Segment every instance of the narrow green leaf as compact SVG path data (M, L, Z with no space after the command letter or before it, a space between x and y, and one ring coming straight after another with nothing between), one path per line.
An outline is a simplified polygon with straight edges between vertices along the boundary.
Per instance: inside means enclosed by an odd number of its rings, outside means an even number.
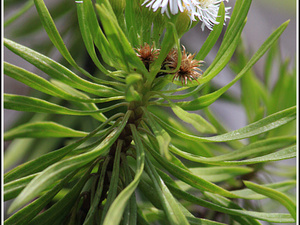
M49 203L52 199L63 187L76 173L78 171L75 171L66 176L63 180L49 191L47 192L36 200L20 210L7 219L4 224L6 225L21 224L19 225L25 224L23 225L27 224Z
M113 55L111 47L108 41L99 25L98 21L97 16L94 9L93 4L91 0L87 0L83 2L84 12L86 16L87 20L86 22L89 24L91 35L92 33L93 39L93 40L101 55L105 63L106 63L111 66L116 68L118 67L117 63L114 59L116 55Z
M271 153L279 149L295 144L296 140L296 136L282 136L284 137L279 137L269 138L265 140L261 140L242 147L237 150L223 154L219 156L211 157L210 160L215 161L225 161L240 160L246 158L265 155L266 154Z
M273 153L268 154L260 157L257 157L249 159L237 161L220 161L218 160L214 161L212 157L212 159L204 157L198 156L185 152L181 151L175 147L174 146L170 146L170 150L176 154L180 155L182 157L191 161L216 165L244 165L260 163L266 162L283 160L292 158L296 157L296 146L294 145L295 146L288 147Z
M141 60L137 57L132 47L119 25L111 8L108 3L103 4L96 4L96 8L99 12L98 14L100 18L107 38L115 54L119 56L118 58L123 65L125 71L130 72L130 68L128 62L140 72L147 76L148 72Z
M137 200L135 194L132 194L126 207L124 211L123 222L124 225L136 225L137 223L137 216L138 211ZM127 160L126 156L123 155L122 160L123 161L124 161L123 165L123 169L125 174L125 186L127 186L133 181L133 177L131 173L132 171L129 166Z
M117 143L116 152L114 157L113 168L111 178L109 185L108 193L104 207L102 211L101 220L101 224L103 224L107 217L108 212L114 201L116 197L118 189L120 177L120 159L121 149L122 151L123 140L119 139Z
M151 154L160 164L162 166L170 173L174 176L186 183L200 190L205 191L216 193L220 194L221 195L233 198L239 197L222 188L212 183L205 180L200 177L193 174L189 171L183 169L169 162L165 159L162 157L145 142L147 147Z
M157 141L159 145L159 150L161 155L162 155L168 159L171 159L171 157L169 154L169 152L168 147L171 140L171 138L169 134L160 126L155 121L150 113L145 109L144 110L145 116L147 117L147 121L152 129Z
M233 209L243 209L240 207L232 201L229 200L227 201L231 203L227 204L226 203L226 202L221 200L228 199L224 198L226 197L222 197L216 194L215 194L204 192L203 194L205 197L210 196L216 196L219 201L218 202L210 199L209 200L213 201L211 202L217 204L220 206L224 206L229 208L229 207ZM229 215L231 214L227 215L232 219L240 223L240 224L247 225L261 225L259 222L254 219L250 218L242 217L234 215ZM250 221L252 222L249 222Z
M184 138L194 140L198 140L204 142L223 142L242 139L254 136L263 133L281 126L293 120L295 120L296 116L296 107L293 107L286 109L273 114L251 124L237 130L233 131L223 134L210 137L201 137L190 135L175 129L163 121L159 118L157 116L153 115L158 122L167 130Z
M83 137L87 135L88 133L80 131L75 130L53 122L38 122L34 123L28 123L14 128L4 133L4 140L10 140L16 138L33 137L37 138L54 137Z
M67 92L74 96L81 98L87 98L88 96L82 92L69 86L68 85L61 82L60 81L51 79L50 81L56 86L57 86L63 89ZM99 110L99 109L95 103L85 103L77 101L75 101L72 103L78 107L78 108L86 110ZM99 113L95 114L90 115L97 120L104 122L108 119L107 118L103 113ZM125 98L122 96L118 97L116 97L102 98L105 100L120 100Z
M267 105L267 109L268 113L272 113L287 107L291 105L295 105L296 103L296 75L297 77L296 72L294 72L290 73L288 68L290 63L289 59L286 60L280 63L278 70L278 78L271 92L271 98Z
M153 183L153 185L162 205L165 213L167 217L170 224L175 224L188 225L189 223L184 215L175 199L167 187L157 173L154 167L148 158L146 156L146 161L145 168L148 175L151 179Z
M252 190L258 193L266 196L277 201L286 207L294 219L296 220L296 206L295 204L288 196L281 192L265 186L260 185L247 181L243 181L246 186Z
M92 137L98 132L101 130L108 124L113 120L121 116L123 114L116 114L103 123L88 135L69 145L63 147L57 150L44 155L34 160L30 161L18 166L4 175L4 179L5 183L9 182L28 175L39 172L58 161L73 150Z
M104 182L105 175L107 166L109 162L110 158L108 157L107 157L102 165L101 171L97 187L96 191L95 196L89 210L84 222L83 225L91 225L93 224L94 216L98 208L98 207L102 193Z
M57 114L76 115L89 115L93 114L106 112L120 106L124 106L128 104L129 103L119 103L102 109L91 111L76 110L67 108L53 103L48 102L48 101L32 97L22 96L10 94L4 94L4 108L19 111L23 111L41 113L53 113Z
M36 67L55 79L59 80L75 88L94 94L98 96L108 97L112 97L120 94L120 92L110 87L90 82L80 77L67 68L51 59L31 49L7 39L4 39L4 44L8 49L21 57Z
M283 192L296 187L296 180L288 180L290 181L286 181L275 183L268 184L262 185L273 189L274 189L278 191ZM243 196L244 199L263 199L268 197L266 195L258 194L258 193L247 188L244 188L244 189L232 191L232 193L234 193L240 196Z
M217 133L217 132L216 128L201 116L198 114L194 113L190 113L184 110L180 107L174 104L171 104L171 108L176 115L182 120L187 123L191 124L195 129L202 133Z
M218 60L219 55L221 56L231 44L236 37L236 36L240 31L243 26L244 22L245 21L252 2L252 0L246 0L248 1L242 0L237 0L235 4L234 11L233 9L232 15L225 33L224 36L222 43L216 56L216 60Z
M93 76L91 75L85 70L77 65L77 64L73 58L65 45L63 40L59 33L51 16L43 0L34 0L34 2L40 17L40 19L50 39L55 46L66 60L75 68L86 76L92 79L93 79ZM103 71L107 72L102 66Z
M248 167L235 167L233 166L229 167L225 167L219 166L217 167L203 167L189 168L193 175L194 174L200 177L205 180L212 182L219 182L233 178L237 176L247 174L253 171L253 169Z
M137 220L138 224L143 225L150 225L150 223L148 223L148 222L143 214L142 210L138 207Z
M235 50L238 45L242 31L246 22L245 20L244 22L234 37L234 39L230 42L228 47L227 48L227 49L221 51L220 48L214 60L210 65L204 72L202 76L201 76L197 79L200 84L204 84L210 81L211 80L221 72L228 63L230 60ZM197 83L189 83L191 84L187 86L195 86L199 84ZM224 43L224 40L221 42Z
M26 139L22 139L14 140L5 150L5 152L3 160L3 167L4 171L6 171L11 168L19 161L24 157L32 150L32 145L33 147L36 142L36 140L32 138L28 138Z
M253 122L257 120L262 118L265 110L261 105L266 104L268 96L267 90L263 86L263 85L255 75L253 70L251 69L240 79L241 91L241 100L247 114L248 122ZM234 66L235 68L234 70L237 75L246 65L249 60L245 53L245 49L242 43L241 43L236 52L236 61ZM254 93L253 90L257 90Z
M61 88L58 88L61 86L54 85L50 82L43 78L35 74L14 65L4 62L4 73L10 77L23 83L35 89L45 93L53 96L62 98L67 100L84 102L99 103L105 102L113 100L117 100L122 99L121 97L99 98L91 98L88 96L83 94L78 96L79 95L75 95L68 93L65 89Z
M207 118L213 126L217 129L219 135L220 134L227 133L228 131L228 126L227 128L223 122L220 117L216 116L209 107L206 107L204 110L204 112ZM244 146L244 144L240 141L232 141L227 143L230 146L234 149L238 149Z
M76 4L77 6L77 10L78 20L82 36L87 50L91 58L100 71L101 71L105 74L108 74L109 72L101 63L98 58L96 54L95 47L94 49L93 37L91 33L91 31L92 27L89 27L89 25L87 22L86 14L84 11L84 4Z
M103 224L106 225L115 224L119 224L122 218L123 213L125 209L127 203L130 197L136 189L144 169L144 163L145 157L144 148L140 139L137 131L135 126L134 125L130 125L130 126L133 136L134 141L136 146L137 156L137 169L136 174L133 181L120 193L114 201L109 210L106 216Z
M140 181L139 184L138 188L139 190L146 199L155 207L163 210L163 206L162 205L160 196L156 194L156 190L151 181L143 176Z
M212 202L213 203L227 208L241 210L245 210L233 201L231 200L216 194L205 192L203 194L205 198ZM244 225L263 225L256 220L256 219L248 217L235 215L231 215L229 214L232 219Z
M136 8L135 3L136 5L136 1L132 0L130 0L126 2L125 14L126 26L126 27L129 34L129 39L131 44L132 42L133 46L137 46L138 44L138 34L137 30L138 30L136 21L141 18L138 18L137 14L134 9Z
M233 209L229 206L228 208L223 206L220 206L220 204L215 204L208 201L201 199L203 198L198 198L188 193L181 190L174 186L167 183L167 185L170 190L177 198L181 198L192 203L211 209L220 212L227 214L240 216L249 218L253 218L265 221L279 223L292 223L296 221L288 214L280 213L265 213L261 212L249 211L237 209Z
M271 74L275 61L276 56L278 56L278 52L279 48L278 42L275 42L271 48L270 47L268 54L267 52L264 68L264 79L265 85L268 89L270 86L270 78Z
M130 116L131 112L132 111L128 111L119 127L113 131L97 146L93 150L86 153L63 160L56 163L50 166L46 169L40 174L31 181L30 183L21 193L15 200L10 207L9 211L13 211L21 206L30 200L35 197L41 192L46 189L48 185L62 178L71 171L75 170L82 167L88 163L92 161L101 156L106 155L110 147L116 140L124 128Z
M157 221L164 223L166 217L163 211L155 209L156 208L151 208L148 210L144 210L145 217L147 217L149 221L153 222ZM223 223L217 222L210 220L197 218L191 215L186 215L186 217L190 225L226 225Z
M179 130L183 131L187 133L193 134L189 128L188 126L187 126L181 121L177 119L176 119L172 116L170 116L166 109L159 106L150 105L152 106L148 106L147 109L149 111L160 118L171 126Z
M37 174L33 174L26 177L21 178L8 183L4 184L3 189L3 193L4 201L6 201L15 198L21 191L33 178L37 176Z
M74 207L74 204L78 198L79 195L82 189L89 178L90 176L91 171L94 167L94 165L91 165L86 171L80 179L68 193L60 200L51 207L51 208L34 218L28 225L37 225L35 224L44 225L51 225L59 223L61 223L62 220L66 218L66 217L69 213L71 208Z

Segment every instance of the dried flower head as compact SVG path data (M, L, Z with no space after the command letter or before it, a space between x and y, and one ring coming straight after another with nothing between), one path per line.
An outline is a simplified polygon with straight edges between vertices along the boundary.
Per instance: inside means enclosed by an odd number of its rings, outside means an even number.
M148 70L149 70L150 64L157 59L160 51L158 50L160 49L154 49L154 45L150 46L149 44L145 43L144 46L139 47L141 48L135 48L137 56L141 59L147 69Z
M181 62L181 64L178 71L176 71L173 80L177 79L181 81L182 85L187 85L188 80L192 81L193 79L197 81L199 83L197 79L202 74L202 70L199 68L202 64L205 61L202 61L194 59L195 54L190 54L188 55L184 46L182 46L183 48ZM176 49L172 49L169 53L164 62L165 66L171 69L175 69L177 68L178 60L178 50Z

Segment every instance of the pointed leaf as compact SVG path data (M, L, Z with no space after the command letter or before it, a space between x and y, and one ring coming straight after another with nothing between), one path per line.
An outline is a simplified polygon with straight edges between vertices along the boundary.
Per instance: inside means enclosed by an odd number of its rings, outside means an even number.
M145 109L144 110L145 116L147 117L148 121L147 121L153 131L154 135L155 135L159 145L159 150L161 155L162 155L168 159L171 159L171 157L169 154L169 152L168 147L171 140L171 138L169 134L160 126L155 121L150 113Z
M260 157L257 157L249 159L237 161L221 161L208 158L194 155L186 152L181 151L173 146L170 146L171 151L181 156L182 157L191 161L216 165L244 165L261 163L266 162L283 160L292 158L296 157L296 146L294 145L295 146L288 147L273 153L268 154Z
M30 161L18 166L4 175L4 179L5 183L9 182L22 177L35 173L42 171L42 170L58 161L73 150L92 137L98 132L101 130L109 123L120 116L120 114L115 114L117 115L113 116L94 130L88 135L69 145L63 147L57 150L44 155L34 160Z
M166 129L171 132L180 136L187 139L198 140L204 142L223 142L242 139L254 136L263 133L281 126L293 120L295 120L296 116L296 107L293 107L286 109L279 112L275 113L260 120L244 127L234 131L219 135L210 137L201 137L190 135L175 129L163 121L159 118L157 116L153 115L158 122Z
M268 197L277 201L286 207L291 214L294 219L296 220L296 206L295 204L288 196L281 192L268 187L256 184L252 182L247 181L243 181L246 186L252 190L260 194L262 194L268 196Z
M216 128L206 120L200 115L195 113L190 113L184 110L180 107L174 104L171 104L171 108L176 115L181 119L187 123L191 124L192 126L200 132L203 133L217 133Z
M38 122L34 123L28 123L14 128L4 133L4 140L10 140L16 138L33 137L37 138L52 137L83 137L87 135L88 133L80 131L75 130L56 123L54 122Z
M119 106L124 106L128 104L126 103L119 103L115 105L110 106L106 108L101 109L92 111L86 111L70 109L53 103L48 102L48 101L32 97L22 96L10 94L4 94L4 108L9 109L20 111L34 112L39 113L53 113L57 114L76 115L89 115L97 113L101 113L112 110L113 109Z
M64 176L72 171L82 167L88 163L94 160L98 157L102 155L106 155L108 151L110 146L114 143L122 131L126 124L132 111L128 111L119 127L113 131L96 147L93 150L83 154L66 159L51 165L40 174L31 181L29 185L25 188L15 200L10 207L10 211L13 211L21 206L30 200L35 197L41 192L46 189L48 185L64 177Z
M90 82L80 77L67 68L51 59L50 58L39 53L31 49L7 39L4 39L4 44L7 48L27 61L36 67L44 72L48 75L69 85L72 87L94 94L98 96L108 97L112 97L120 94L120 92L110 87Z
M5 225L22 224L28 224L46 205L50 203L50 202L53 198L63 187L76 173L78 171L74 171L68 175L60 182L50 190L36 200L31 203L27 206L21 209L21 210L14 214L5 221Z
M136 189L144 169L144 163L145 157L144 148L140 139L138 135L138 133L135 126L134 125L130 125L130 126L133 136L134 141L136 146L137 156L137 169L136 174L133 181L120 193L114 201L109 210L104 221L103 225L117 224L121 221L123 213L125 209L127 203L130 197Z
M153 185L162 205L165 213L167 217L170 224L175 224L188 225L189 223L184 215L175 199L171 193L157 173L154 167L148 158L149 157L146 157L146 161L145 168L147 173L151 179L153 183Z

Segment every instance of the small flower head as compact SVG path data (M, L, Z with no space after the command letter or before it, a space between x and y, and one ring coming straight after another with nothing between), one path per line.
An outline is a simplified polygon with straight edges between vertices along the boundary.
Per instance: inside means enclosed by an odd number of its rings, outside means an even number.
M134 49L137 51L137 55L141 60L144 64L147 69L148 70L149 70L150 64L157 59L157 58L159 54L159 49L154 49L154 48L153 44L151 47L149 44L145 43L144 46L139 47L141 48Z
M184 46L183 47L181 62L178 72L176 70L173 80L177 79L181 81L182 85L187 85L188 80L192 82L194 79L198 82L197 78L202 75L202 71L199 67L202 65L203 61L198 60L194 59L195 54L188 54L187 55L186 50ZM172 69L176 69L177 68L178 58L178 53L177 49L172 49L168 55L165 60L165 64L168 68Z
M180 11L181 12L187 11L190 17L191 21L196 21L197 17L202 23L202 30L204 30L205 25L208 29L212 30L213 26L218 23L216 20L221 2L226 1L228 2L228 0L145 0L142 5L146 5L146 7L152 8L154 12L161 8L161 12L162 14L166 13L169 18L169 12L174 15ZM228 14L229 14L228 10L231 8L226 6L225 11L225 19L229 18Z
M221 2L225 0L201 0L200 0L198 4L196 6L197 10L197 14L196 15L202 23L202 25L201 27L203 31L205 26L209 29L212 30L214 25L219 23L216 20ZM230 7L226 7L225 10L225 20L230 17L227 15L229 14L228 9L229 11Z

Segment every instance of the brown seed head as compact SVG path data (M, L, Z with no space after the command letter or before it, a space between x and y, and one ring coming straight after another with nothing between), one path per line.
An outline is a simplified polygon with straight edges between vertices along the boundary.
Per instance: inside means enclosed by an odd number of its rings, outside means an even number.
M154 49L154 45L150 46L148 45L150 44L145 43L144 46L139 47L141 48L136 48L137 53L136 53L137 55L142 61L147 69L148 70L149 70L150 64L157 59L160 51L158 50L160 49Z
M192 83L192 79L196 80L199 83L197 79L200 75L201 77L202 71L199 67L202 65L203 61L198 60L194 59L195 54L190 54L188 55L184 46L182 46L183 48L182 54L181 63L179 70L175 72L175 74L173 78L173 81L178 78L181 82L183 86L183 84L187 85L187 81L190 80ZM165 60L165 65L171 69L175 69L177 67L178 59L178 53L177 49L172 49L169 53Z

